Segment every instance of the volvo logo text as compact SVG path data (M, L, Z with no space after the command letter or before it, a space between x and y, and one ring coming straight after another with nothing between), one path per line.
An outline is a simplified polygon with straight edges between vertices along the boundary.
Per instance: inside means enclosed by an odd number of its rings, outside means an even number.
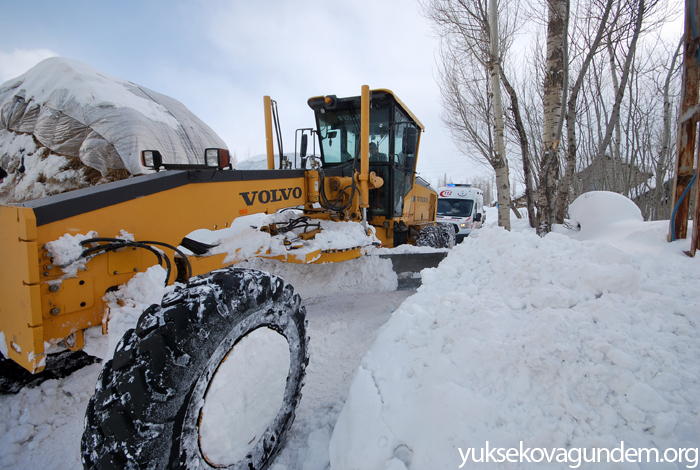
M259 191L243 192L239 193L243 198L247 206L253 205L256 201L260 203L265 204L272 202L277 202L289 200L290 196L295 199L298 199L302 197L302 189L298 187L290 188L266 190Z

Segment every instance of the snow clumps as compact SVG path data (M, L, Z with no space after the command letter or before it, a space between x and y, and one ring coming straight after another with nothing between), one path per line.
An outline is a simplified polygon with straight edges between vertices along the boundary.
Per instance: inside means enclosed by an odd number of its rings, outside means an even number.
M394 313L361 363L334 430L329 449L333 470L458 468L463 462L459 450L491 448L518 448L521 442L528 448L618 448L623 440L625 447L654 448L663 453L668 448L699 448L700 440L700 264L679 251L657 255L652 248L645 256L633 255L605 242L577 241L556 232L541 238L530 231L508 232L496 227L483 229L456 247L439 267L422 271L423 286ZM643 225L628 202L593 194L570 209L583 231L624 218ZM539 468L542 463L519 463L517 468ZM662 235L654 235L657 246L666 243Z

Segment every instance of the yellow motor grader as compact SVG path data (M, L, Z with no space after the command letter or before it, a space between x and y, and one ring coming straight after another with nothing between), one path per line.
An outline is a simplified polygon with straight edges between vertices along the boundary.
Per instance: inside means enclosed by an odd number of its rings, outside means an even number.
M316 128L298 130L299 152L291 162L279 148L279 162L275 162L273 127L278 132L274 102L265 96L268 170L232 170L227 149L207 149L200 165L169 164L157 149L141 151L142 163L150 174L0 208L0 392L16 391L16 386L51 373L52 351L79 352L84 344L84 330L97 326L106 331L108 313L103 296L154 264L166 264L168 283L178 284L159 304L146 309L133 329L127 331L103 369L87 411L81 454L86 468L266 468L277 453L292 422L308 360L305 311L292 287L272 274L235 267L230 256L187 236L197 229L224 230L238 217L294 208L296 216L258 228L272 237L284 237L282 252L261 246L254 255L298 263L320 263L344 261L364 255L370 246L392 247L425 239L438 246L450 246L455 236L436 224L437 194L415 174L422 124L391 90L363 88L358 97L319 96L307 100L316 117ZM345 247L300 249L329 223L350 223L361 227L368 241ZM52 251L60 238L80 236L79 268L68 276ZM308 153L309 138L320 146L318 155ZM426 262L414 256L419 269ZM230 390L231 396L221 396L221 390Z

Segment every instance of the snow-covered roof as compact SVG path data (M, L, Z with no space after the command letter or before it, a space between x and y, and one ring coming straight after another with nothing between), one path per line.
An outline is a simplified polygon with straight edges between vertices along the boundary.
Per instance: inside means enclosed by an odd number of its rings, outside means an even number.
M0 128L17 133L32 134L39 143L60 155L79 158L86 165L105 173L110 169L126 169L132 174L144 173L139 160L140 151L146 149L158 149L167 163L196 163L202 161L204 149L210 147L227 148L222 139L208 126L177 100L134 83L103 73L88 65L75 60L58 57L52 57L41 62L24 74L0 85Z

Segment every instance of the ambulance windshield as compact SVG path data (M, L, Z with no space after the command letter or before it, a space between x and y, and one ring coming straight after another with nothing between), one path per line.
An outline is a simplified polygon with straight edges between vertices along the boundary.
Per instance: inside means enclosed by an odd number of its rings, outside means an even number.
M445 217L467 217L471 216L473 200L467 199L458 199L440 198L438 204L437 215Z

